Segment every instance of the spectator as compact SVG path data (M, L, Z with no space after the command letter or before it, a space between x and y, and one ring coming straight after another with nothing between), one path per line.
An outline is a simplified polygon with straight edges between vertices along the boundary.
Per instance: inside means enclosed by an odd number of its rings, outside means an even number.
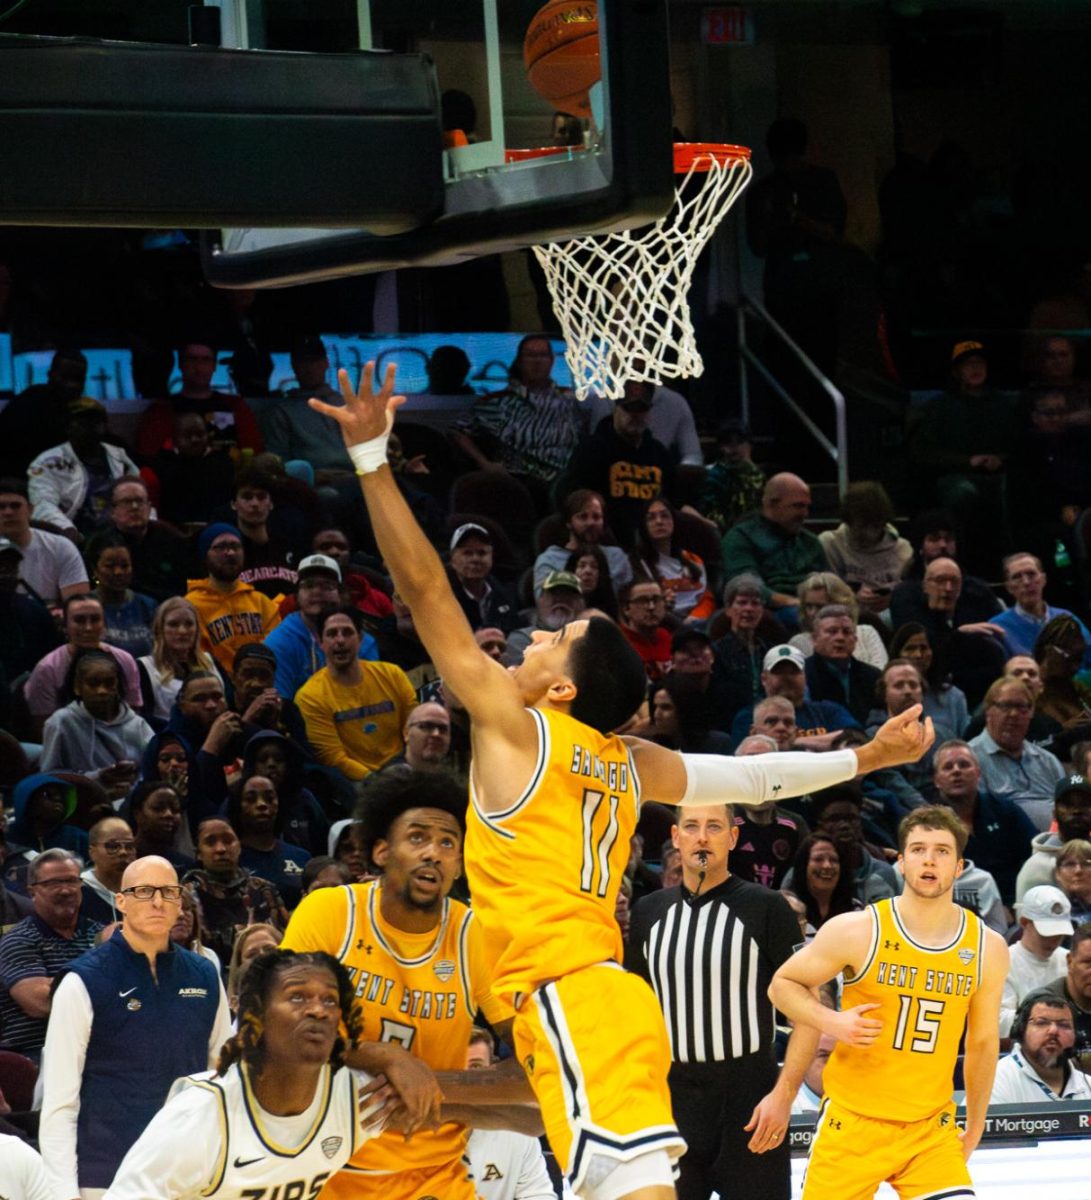
M343 865L349 871L353 884L371 878L370 849L366 841L362 822L350 819L344 819L333 824L330 831L329 840L330 856Z
M735 815L737 841L731 855L732 869L740 878L779 891L802 840L810 832L802 818L777 805L774 800L764 804L745 808ZM757 733L742 742L735 750L736 757L772 752L786 748L770 737ZM778 706L791 703L775 696L758 705L759 710L767 705Z
M428 698L438 681L438 673L417 633L410 610L395 593L392 597L393 617L376 630L376 639L379 649L379 659L401 667L407 675L419 699Z
M616 621L618 616L616 595L609 571L609 565L602 547L596 544L586 543L579 546L569 554L563 570L577 577L586 608L597 609Z
M539 631L554 633L584 614L586 604L578 577L566 571L556 571L549 574L544 582L535 602L535 619L533 624L509 631L506 647L507 662L515 666L521 662L525 651L534 639L534 634Z
M814 794L812 808L816 824L816 832L823 833L832 839L838 851L841 873L851 881L856 898L864 905L900 894L901 885L897 872L882 858L880 850L865 841L862 814L864 801L862 791L853 782L825 789Z
M809 924L816 930L831 917L859 909L861 905L855 896L852 879L849 873L842 870L839 852L831 838L823 833L812 833L802 839L795 854L789 874L782 884L781 890L790 892L804 903Z
M800 630L789 639L789 644L798 648L805 657L811 656L814 648L813 629L815 617L822 608L834 604L847 608L856 627L857 641L852 656L867 665L881 669L888 660L888 653L880 630L867 621L861 622L857 599L851 588L830 570L809 574L798 586Z
M890 623L895 630L910 620L929 624L929 613L937 614L930 620L946 622L954 627L990 621L1003 608L987 582L963 571L958 565L958 543L954 518L946 510L926 510L914 520L912 534L917 557L906 576L895 588L891 596ZM940 560L946 564L941 573L952 578L932 582L927 589L923 582L929 566ZM956 568L953 572L948 565L953 562Z
M671 495L674 484L674 462L668 450L654 438L648 427L654 389L652 384L626 383L624 396L615 402L611 415L602 419L592 434L580 440L557 487L558 493L564 494L566 488L590 488L605 498L605 516L620 545L628 549L634 548L647 502L661 495Z
M1062 848L1071 841L1091 838L1091 783L1082 774L1075 773L1063 776L1055 785L1052 823L1057 832L1051 829L1035 834L1031 842L1032 852L1020 868L1016 884L1016 898L1020 899L1030 887L1058 882L1055 878L1058 856Z
M1091 647L1091 635L1081 621L1067 610L1053 607L1045 602L1044 591L1048 579L1041 562L1036 556L1024 552L1006 556L1003 562L1005 588L1014 602L1012 607L992 617L989 621L1002 629L1010 656L1035 654L1035 642L1048 622L1059 616L1069 616L1077 625L1086 645ZM1085 653L1083 666L1091 666Z
M175 785L161 780L146 780L137 786L129 800L129 816L132 822L136 844L136 858L152 855L164 858L180 871L186 871L194 865L194 858L176 849L180 833L185 827L183 798Z
M229 505L233 494L235 472L228 450L211 448L209 430L203 416L194 412L180 412L173 416L171 445L160 448L150 461L150 466L160 484L158 510L164 520L180 525L206 523L210 514Z
M662 745L689 753L720 754L729 755L732 749L731 738L725 733L711 728L707 706L698 684L693 676L671 672L650 688L650 705L651 719L644 736Z
M323 554L314 554L301 559L295 589L296 608L267 635L266 644L275 655L276 666L275 687L280 696L290 701L299 690L326 662L318 634L320 616L340 603L341 567L335 560ZM378 659L378 649L374 638L365 633L361 637L360 657L370 660Z
M549 339L542 335L528 335L521 340L509 372L509 386L476 402L469 417L458 422L451 433L454 444L479 468L501 467L525 483L540 502L544 501L548 488L569 461L580 439L588 433L589 409L581 405L572 390L560 387L550 378L554 357Z
M428 702L416 706L410 712L403 731L405 746L403 754L391 759L385 769L391 769L397 764L414 771L436 770L445 766L451 743L451 722L449 713L443 705L435 702Z
M121 476L136 474L136 467L122 449L103 440L107 433L106 409L90 397L80 397L69 406L67 419L64 423L68 441L45 450L31 461L28 469L29 493L34 519L80 543L84 535L96 526L105 514L107 496L111 481Z
M633 556L637 576L656 579L664 590L668 611L676 618L687 621L703 620L711 615L715 607L704 563L700 556L683 546L678 533L675 512L665 499L658 497L647 504L638 533L638 547Z
M922 703L924 716L932 719L936 732L936 745L952 738L960 738L966 735L969 718L966 696L961 689L939 676L927 630L920 623L910 622L900 627L892 637L889 652L891 659L900 658L916 665L923 681Z
M80 915L82 862L68 850L58 848L44 851L29 864L27 879L34 911L0 937L0 1046L39 1062L46 1035L54 978L84 952L91 949L102 926Z
M138 762L153 732L149 725L121 699L121 671L115 659L103 650L81 650L77 654L72 671L72 688L75 698L63 708L57 710L45 721L40 765L44 770L65 769L98 779L115 800L122 798L136 779Z
M1027 994L1019 1006L1011 1025L1012 1052L998 1062L989 1104L1023 1104L1040 1105L1043 1100L1091 1100L1091 1079L1070 1060L1076 1042L1075 1011L1067 1000L1055 996L1046 989L1038 989Z
M311 463L316 472L316 482L320 485L331 481L331 477L348 476L352 470L337 423L332 419L311 409L307 402L308 398L315 397L334 404L342 403L340 393L329 384L329 359L322 339L311 335L298 338L291 346L290 359L297 386L285 392L283 400L267 413L262 424L267 449L285 461L301 459Z
M250 873L240 866L241 844L230 824L221 818L210 818L200 823L197 840L198 866L185 874L183 882L192 888L198 902L207 936L206 943L217 955L225 970L230 963L235 938L242 928L253 923L267 922L282 930L287 926L288 914L280 895L271 883Z
M748 426L740 420L729 419L720 426L716 434L719 458L707 468L699 506L701 513L716 524L722 535L741 517L759 506L765 482L765 473L751 459L751 434Z
M1000 1035L1008 1036L1016 1010L1027 994L1063 978L1067 968L1067 955L1061 943L1073 933L1069 902L1058 888L1046 885L1030 888L1017 908L1022 936L1012 947L1009 973L1005 984L1000 1013Z
M810 511L811 499L809 486L799 476L783 473L771 477L764 487L760 512L740 519L723 538L724 574L735 575L743 572L755 574L763 580L769 592L768 602L781 622L791 631L799 629L798 601L795 590L806 575L826 568L826 558L817 537L802 527Z
M126 869L135 858L136 842L129 824L119 817L111 816L98 821L90 828L88 853L92 864L81 873L83 886L81 914L105 925L117 920L115 898L121 887L122 877Z
M332 527L318 530L312 541L312 555L325 556L334 560L339 568L342 587L347 589L349 601L367 616L385 620L393 614L393 606L390 596L383 590L372 583L364 573L352 569L350 541L342 529Z
M621 628L627 640L640 656L650 680L654 682L661 678L669 669L671 661L671 635L661 623L666 613L665 600L662 589L657 582L635 580L623 586L619 594L619 606L622 618Z
M1084 923L1074 931L1070 948L1066 957L1066 973L1046 987L1058 997L1067 1000L1074 1011L1076 1039L1074 1049L1084 1066L1088 1065L1088 1057L1091 1053L1091 924Z
M799 650L788 644L771 647L764 656L760 681L766 696L783 696L790 700L796 712L796 745L803 739L808 739L808 748L826 749L835 734L845 729L859 729L859 723L841 704L830 701L816 701L807 698L804 669L807 662ZM753 726L753 706L739 710L731 725L731 736L737 745Z
M829 700L842 705L861 725L866 722L876 697L876 687L881 678L879 671L853 657L856 641L856 627L850 612L844 605L828 605L816 614L813 627L814 652L805 662L805 676L809 694L814 700Z
M508 634L518 626L518 613L514 598L507 587L492 574L493 560L492 536L482 525L470 521L457 527L451 537L448 573L452 589L474 630L487 626L500 628Z
M1077 676L1089 646L1080 624L1071 614L1063 614L1049 620L1039 634L1034 649L1034 656L1039 668L1042 688L1035 700L1035 714L1057 722L1061 726L1083 725L1091 719L1091 687Z
M361 618L357 609L342 609L327 614L321 624L321 643L327 662L297 693L297 702L306 722L308 737L320 762L339 770L348 780L359 781L404 749L401 734L416 698L405 672L391 663L360 661Z
M290 911L301 899L301 882L302 870L310 856L307 850L288 843L281 837L288 813L281 808L276 788L270 779L260 774L254 774L247 777L231 794L227 807L227 817L241 844L239 865L252 874L268 880L277 890Z
M995 797L1013 800L1030 818L1041 833L1048 829L1055 786L1065 773L1061 764L1051 753L1025 740L1034 708L1030 690L1016 679L1001 678L990 687L985 698L986 729L969 743L978 756L985 785Z
M29 859L51 848L67 849L75 854L86 854L88 837L84 831L67 824L77 807L76 791L72 784L54 775L37 773L22 778L15 786L13 794L13 816L5 831L10 858L17 852L30 851Z
M0 458L5 473L21 474L35 457L50 446L57 430L65 427L70 406L81 397L86 381L87 359L77 348L61 348L55 352L48 370L46 383L30 385L9 403L0 417L0 445L4 446Z
M131 587L133 572L131 553L124 539L118 533L106 533L94 538L87 554L89 573L95 585L91 595L100 601L104 615L106 640L112 645L124 650L137 659L151 652L153 641L152 627L157 605L151 597L133 591Z
M153 651L138 660L144 709L149 719L161 723L168 720L183 684L193 671L216 675L215 660L200 646L198 613L191 602L178 595L165 601L157 609L152 623Z
M579 488L565 495L560 510L569 536L563 545L550 545L538 555L533 568L533 584L536 595L540 589L542 582L551 571L568 569L569 556L585 544L598 547L608 564L610 578L615 592L632 579L632 568L626 551L618 545L604 544L606 534L604 498L599 493L586 488Z
M241 535L235 527L220 522L206 527L197 541L198 558L206 565L209 574L205 579L191 581L191 588L186 597L198 612L202 634L202 646L226 672L231 669L235 653L242 644L261 640L280 623L280 615L272 601L239 578L245 563Z
M507 638L500 629L487 627L474 632L476 642L483 652L495 661L506 666Z
M249 737L245 746L241 778L243 782L256 774L268 778L275 788L283 818L279 832L285 841L311 854L325 852L330 824L321 806L305 784L302 753L295 743L276 730L259 730Z
M475 394L473 388L468 385L466 381L472 367L471 361L462 348L455 345L440 345L435 348L430 355L426 364L426 372L428 379L428 393L433 395L454 396ZM446 91L445 97L452 93Z
M952 807L970 833L964 853L994 877L1005 905L1012 906L1017 896L1016 876L1026 858L1026 849L1035 834L1035 827L1024 811L1011 800L997 797L981 786L982 773L977 756L967 741L951 739L940 744L933 752L933 781L935 802Z
M71 540L61 535L30 528L31 512L26 483L19 478L0 479L0 536L8 540L20 553L19 580L30 594L48 606L56 606L69 597L88 592L90 587L86 570L78 552Z
M125 540L129 547L133 565L133 585L136 590L149 595L159 602L184 592L192 563L189 544L183 537L159 521L151 520L151 505L146 483L138 477L124 476L114 482L109 498L109 518L114 528Z
M685 678L691 683L694 695L700 698L705 722L710 729L726 732L730 723L729 715L712 680L716 661L712 643L707 635L691 625L683 625L671 637L671 672L681 678Z
M649 419L649 429L653 438L667 449L676 464L692 467L704 467L704 458L690 403L681 394L661 385L653 385L651 394L652 404ZM592 425L609 415L611 401L592 395L586 403L592 404ZM642 389L643 385L635 380L625 384L631 390Z
M750 731L751 735L763 735L770 738L775 742L777 750L784 751L793 749L797 732L795 709L790 700L784 696L768 696L753 706L753 721Z
M55 992L43 1056L43 1094L40 1139L56 1196L71 1196L109 1187L124 1156L165 1101L175 1078L206 1069L231 1033L226 997L212 965L200 955L173 945L170 933L180 910L181 891L173 865L151 856L129 866L117 890L123 924L107 942L70 963ZM130 997L124 1011L140 1014L138 1018L119 1016L118 994ZM116 1104L119 1086L124 1087L124 1105Z
M1070 901L1072 912L1072 919L1077 926L1091 921L1091 842L1086 838L1067 840L1058 851L1055 870L1055 881Z
M239 1001L243 977L251 963L260 956L279 948L283 933L268 923L258 923L245 926L240 930L234 942L231 961L228 967L226 993L232 1016L237 1022L239 1012Z
M231 507L237 527L241 535L245 565L239 576L240 581L251 585L258 591L275 600L292 591L296 581L296 571L291 564L297 557L293 549L270 532L269 520L273 511L272 480L256 467L245 467L237 474Z
M761 697L760 687L761 664L768 649L768 643L759 631L765 612L764 605L768 595L766 587L760 578L752 573L744 573L728 579L723 591L724 615L730 628L712 645L715 656L712 686L727 719Z
M142 705L139 677L135 661L127 652L102 641L105 624L103 606L99 600L87 595L79 594L65 600L63 610L66 643L43 658L32 671L25 688L27 706L39 729L43 727L46 717L55 712L72 698L71 683L72 668L79 651L100 650L116 659L121 674L123 698L132 709L139 711Z
M0 537L0 669L10 682L31 671L40 659L57 647L59 640L57 628L50 611L37 596L18 592L22 552L16 544L6 537Z
M217 348L206 340L192 339L178 347L178 366L182 379L181 391L167 399L157 400L145 411L136 435L136 451L148 460L167 444L171 434L174 416L181 412L195 412L203 416L211 429L214 446L223 446L237 452L245 449L259 454L264 447L258 426L252 412L240 396L215 391L210 384L217 367Z
M301 882L304 897L314 890L324 887L337 887L353 882L353 876L346 865L328 855L318 855L311 858L305 866Z
M862 481L849 484L842 503L842 522L836 529L824 531L818 536L831 570L857 591L867 588L871 592L888 596L904 574L913 554L912 548L907 540L901 537L893 523L894 507L882 483Z

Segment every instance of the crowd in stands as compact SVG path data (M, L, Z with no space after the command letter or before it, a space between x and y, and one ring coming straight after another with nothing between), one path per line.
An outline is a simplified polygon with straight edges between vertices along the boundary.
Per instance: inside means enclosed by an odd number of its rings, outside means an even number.
M707 464L686 401L668 388L632 383L612 409L582 403L553 381L549 339L524 337L506 389L472 404L431 460L391 448L398 484L447 562L449 581L485 655L516 665L533 636L594 612L615 619L647 668L647 702L626 729L673 748L716 754L822 752L861 743L888 717L919 703L937 727L936 743L923 761L740 815L732 873L788 895L806 936L833 916L900 893L895 831L907 812L930 803L949 805L970 834L956 899L1016 944L1001 1033L1007 1037L1028 993L1050 989L1015 1026L1019 1072L1051 1097L1091 1093L1036 1034L1048 1025L1091 1067L1091 669L1087 581L1059 555L1089 504L1073 461L1090 418L1068 385L1035 392L1024 415L988 394L985 347L964 341L952 348L952 388L920 414L910 442L920 471L917 507L901 522L882 483L859 479L844 494L840 522L813 522L808 480L755 462L750 430L736 419L716 430ZM217 964L231 998L248 960L275 944L303 893L375 874L359 822L374 780L392 772L466 771L470 741L466 711L438 675L376 552L356 480L333 422L307 407L307 395L334 396L322 341L306 336L292 347L299 386L258 419L243 398L210 388L216 346L195 338L178 347L183 389L150 405L129 445L111 433L104 408L86 395L82 355L58 350L46 382L14 398L0 417L0 770L10 816L0 841L0 1048L37 1062L48 1032L51 981L116 922L120 877L136 858L157 854L176 869L185 900L171 937ZM677 877L651 803L619 911Z

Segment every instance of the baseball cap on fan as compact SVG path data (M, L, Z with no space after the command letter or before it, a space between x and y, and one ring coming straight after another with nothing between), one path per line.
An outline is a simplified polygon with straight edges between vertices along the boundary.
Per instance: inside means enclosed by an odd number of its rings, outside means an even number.
M332 575L339 583L342 578L340 566L332 557L316 553L303 558L298 565L297 574L300 579L304 574L319 573L326 573Z
M492 545L492 536L484 526L476 523L468 522L457 527L452 535L450 543L450 551L456 549L466 537L471 534Z
M1029 889L1024 895L1022 903L1016 906L1020 917L1028 918L1040 935L1047 937L1072 934L1071 905L1067 897L1059 888L1049 885L1039 885Z
M763 670L768 672L783 664L788 663L800 670L805 670L805 658L799 649L786 643L769 649L763 660Z

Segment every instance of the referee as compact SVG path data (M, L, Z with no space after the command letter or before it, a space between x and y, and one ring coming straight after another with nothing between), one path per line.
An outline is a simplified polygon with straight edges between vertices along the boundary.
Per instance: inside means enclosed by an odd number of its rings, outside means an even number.
M712 1192L737 1200L790 1200L790 1167L787 1134L791 1104L817 1048L818 1031L803 1026L793 1030L779 1076L774 1047L774 1012L766 993L775 970L793 953L801 934L795 917L781 894L730 875L727 861L738 837L732 806L727 804L681 809L671 837L682 858L683 884L648 895L633 910L626 966L650 982L662 1007L673 1051L669 1080L675 1121L689 1148L680 1161L677 1200L707 1200Z

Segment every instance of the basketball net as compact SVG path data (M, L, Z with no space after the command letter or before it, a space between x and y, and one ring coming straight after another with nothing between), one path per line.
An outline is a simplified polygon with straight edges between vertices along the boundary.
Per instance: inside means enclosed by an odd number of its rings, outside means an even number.
M660 383L663 378L700 376L704 365L698 352L687 299L696 262L715 229L751 178L750 150L738 146L697 143L675 144L675 202L667 214L650 226L601 235L587 235L564 242L534 246L534 252L543 269L566 344L565 356L580 400L593 393L613 399L622 397L626 380Z

